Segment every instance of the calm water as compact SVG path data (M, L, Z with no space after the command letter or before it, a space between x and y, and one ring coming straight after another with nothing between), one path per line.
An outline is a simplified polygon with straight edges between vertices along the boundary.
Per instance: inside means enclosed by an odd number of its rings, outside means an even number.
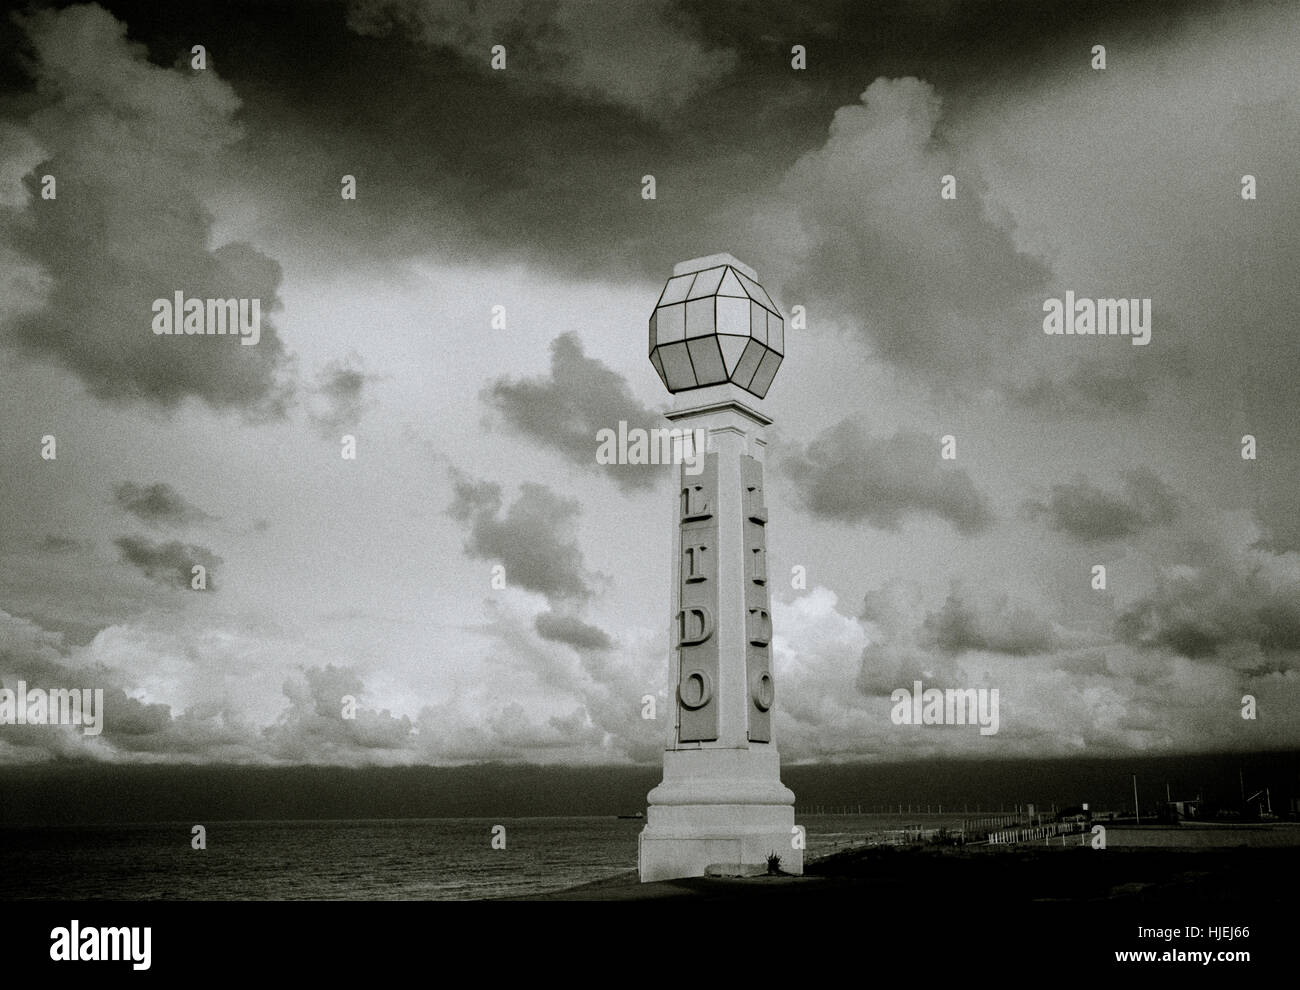
M0 827L0 899L243 900L460 900L529 894L594 881L636 869L637 836L644 822L591 816L585 818L462 819L246 822L207 823L207 850L191 850L190 823L38 828ZM955 819L940 816L826 815L796 818L806 828L809 858L832 851L835 845L882 835L907 823L933 828L952 824ZM506 850L491 849L491 829L496 823L506 827Z

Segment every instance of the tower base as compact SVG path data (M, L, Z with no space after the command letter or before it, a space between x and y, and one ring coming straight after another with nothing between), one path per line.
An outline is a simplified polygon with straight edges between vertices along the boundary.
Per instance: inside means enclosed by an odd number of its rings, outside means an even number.
M647 824L639 835L638 863L641 882L702 876L711 865L765 867L769 853L779 855L781 872L798 875L803 873L803 849L797 847L792 794L779 780L779 756L774 748L670 750L665 753L664 781L648 794Z

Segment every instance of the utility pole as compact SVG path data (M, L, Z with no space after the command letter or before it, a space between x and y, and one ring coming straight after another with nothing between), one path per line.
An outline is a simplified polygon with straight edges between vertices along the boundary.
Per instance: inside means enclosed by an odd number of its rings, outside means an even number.
M1134 794L1135 814L1135 824L1140 824L1140 815L1138 803L1138 794L1136 777L1136 773L1134 771L1132 774Z

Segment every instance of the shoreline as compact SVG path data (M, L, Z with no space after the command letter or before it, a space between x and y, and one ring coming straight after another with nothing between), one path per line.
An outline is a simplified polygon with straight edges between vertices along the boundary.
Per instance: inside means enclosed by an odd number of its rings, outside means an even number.
M1212 904L1255 911L1269 904L1285 905L1300 876L1300 823L1282 822L1210 827L1145 825L1107 829L1107 848L1098 850L1077 841L1060 844L1029 842L1015 845L921 846L860 846L829 853L807 863L803 876L697 877L641 883L635 869L601 880L523 896L493 898L502 901L595 901L725 900L774 896L832 902L886 896L899 905L921 905L945 887L980 891L982 902L1007 906L1037 904L1143 905ZM1128 841L1139 835L1150 839L1162 835L1167 838L1215 837L1213 842ZM1253 842L1246 836L1275 835L1277 842Z

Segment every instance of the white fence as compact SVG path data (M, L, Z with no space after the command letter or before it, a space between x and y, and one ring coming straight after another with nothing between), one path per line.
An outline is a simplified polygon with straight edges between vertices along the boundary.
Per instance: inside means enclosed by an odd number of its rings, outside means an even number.
M1042 839L1048 844L1053 837L1073 834L1085 830L1082 822L1058 822L1050 824L1032 827L997 830L989 833L988 843L992 845L1013 844L1031 842Z

